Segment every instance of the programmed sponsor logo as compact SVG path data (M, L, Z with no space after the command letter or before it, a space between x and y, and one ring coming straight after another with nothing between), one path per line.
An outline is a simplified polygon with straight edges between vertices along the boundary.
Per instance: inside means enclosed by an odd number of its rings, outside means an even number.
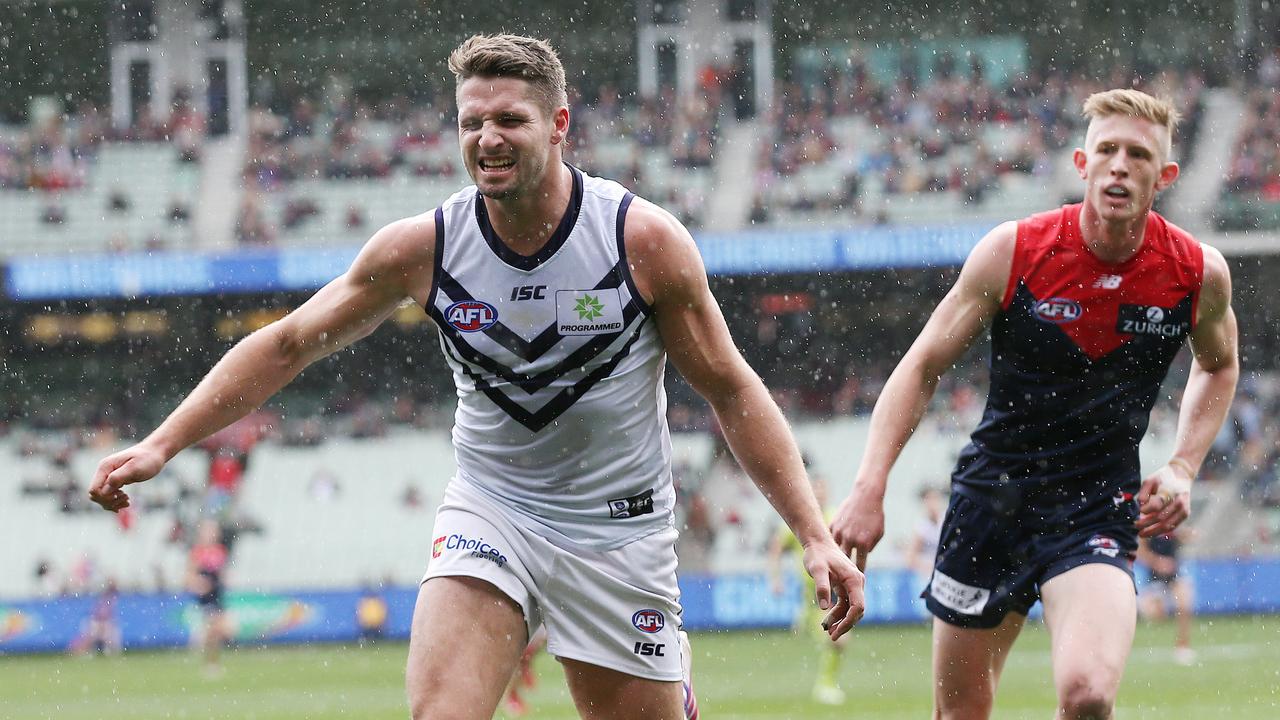
M1113 538L1102 535L1094 535L1089 539L1087 544L1094 555L1102 555L1113 558L1117 557L1121 549L1119 543Z
M590 290L562 290L556 292L557 330L561 335L595 335L620 332L624 327L621 298L618 288L605 288Z
M468 553L473 557L490 561L494 563L499 567L505 567L509 559L499 549L482 538L470 538L460 533L455 533L436 539L433 548L433 558L438 556L447 550L460 550Z
M476 300L465 300L450 305L445 312L445 319L453 327L461 332L470 333L482 331L494 325L498 317L497 310L487 302Z
M661 631L665 626L665 617L663 613L655 609L641 609L634 613L632 617L632 623L634 627L642 632L650 634L655 634Z
M980 615L991 595L991 590L973 586L963 583L935 569L930 585L929 591L934 600L942 605L962 614L971 615Z
M1116 331L1124 334L1157 336L1169 338L1179 338L1190 332L1190 322L1172 320L1173 309L1158 306L1136 305L1120 305Z
M1037 302L1034 307L1034 314L1039 320L1055 324L1063 324L1077 320L1083 313L1081 306L1076 302L1066 298L1056 297Z

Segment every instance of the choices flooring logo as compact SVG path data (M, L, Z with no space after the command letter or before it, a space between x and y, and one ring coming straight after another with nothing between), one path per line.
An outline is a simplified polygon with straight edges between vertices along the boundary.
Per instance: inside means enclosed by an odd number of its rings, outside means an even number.
M226 611L234 631L234 637L238 640L269 639L321 621L322 613L318 607L295 598L272 595L243 594L229 596ZM183 608L181 621L190 630L200 627L203 622L202 609L192 604Z
M8 642L26 636L35 632L39 627L38 619L34 616L13 608L0 607L0 643Z

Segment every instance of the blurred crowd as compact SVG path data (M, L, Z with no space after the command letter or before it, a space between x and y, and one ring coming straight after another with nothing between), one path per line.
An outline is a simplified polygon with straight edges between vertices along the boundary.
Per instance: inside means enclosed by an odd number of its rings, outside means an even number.
M49 230L50 242L58 243L58 232L74 225L89 234L106 233L100 249L115 252L165 249L174 235L189 237L194 213L192 190L196 187L207 127L205 116L192 105L185 90L177 90L169 107L154 114L150 106L141 107L133 124L116 128L102 109L84 102L71 113L39 112L26 126L0 127L0 193L37 198L39 204L32 219L41 226L40 235ZM181 168L190 188L174 187L169 178L157 175L157 185L141 189L127 178L109 178L96 171L105 144L132 143L172 147L174 167ZM157 209L152 193L168 192L167 200ZM148 230L138 231L136 219L145 219ZM129 171L137 174L140 168L132 166ZM148 211L140 214L139 206L148 207ZM0 223L18 219L2 217ZM120 228L133 226L132 232ZM17 232L30 233L25 227Z
M248 150L242 178L247 191L238 215L237 238L243 244L268 244L325 212L340 212L342 225L351 230L365 229L369 210L354 202L342 208L322 208L320 200L292 187L299 180L385 180L393 177L458 179L461 187L465 173L459 160L454 99L443 92L435 103L398 96L377 103L339 92L323 100L299 98L278 109L259 104L251 107ZM607 84L593 89L587 96L575 91L571 97L572 127L566 153L567 159L596 174L614 178L661 202L692 226L700 225L700 204L676 188L657 188L644 158L657 152L663 159L659 168L708 168L712 163L717 127L718 85L713 84L697 95L679 99L669 93L654 99L639 99ZM264 198L276 192L286 199L274 215Z
M140 109L134 124L124 128L114 127L103 110L89 103L81 103L72 114L52 113L23 127L0 129L0 190L33 190L53 192L83 187L89 179L89 172L102 145L109 142L171 143L181 162L199 163L205 132L205 117L191 104L187 93L178 91L167 113L154 114L146 105Z
M1257 74L1257 83L1252 85L1245 98L1245 106L1242 116L1244 125L1227 172L1226 191L1231 194L1256 195L1269 202L1280 202L1280 48L1275 48L1261 61Z
M773 105L760 116L750 219L758 224L806 213L839 212L868 223L888 221L880 204L866 199L942 193L958 194L969 207L981 207L1010 175L1048 181L1062 150L1078 142L1085 126L1079 110L1085 96L1106 87L1133 86L1174 99L1184 116L1177 141L1179 158L1190 158L1199 139L1206 84L1198 70L1164 70L1150 75L1119 67L1106 78L1061 69L1020 73L998 83L989 79L980 58L960 61L945 55L926 79L905 72L880 82L862 60L855 55L829 59L815 72L777 80ZM245 188L235 225L236 240L245 245L267 245L327 214L329 223L364 236L373 230L370 209L355 200L334 208L296 184L301 180L342 181L438 178L465 183L457 151L453 97L444 91L431 99L398 95L375 101L348 91L335 91L319 97L299 97L251 106L242 182ZM722 123L740 111L729 72L706 68L691 94L680 96L670 91L648 99L605 83L571 93L572 128L566 158L592 173L619 180L667 208L694 230L704 225ZM53 114L24 128L0 129L0 189L37 190L50 194L42 222L57 225L67 213L56 194L85 186L98 150L106 141L168 142L183 162L200 162L206 121L180 89L165 114L142 109L132 127L115 130L101 109L85 104L69 114ZM1256 81L1245 97L1244 129L1227 169L1226 196L1280 202L1280 49L1260 59ZM132 202L129 187L111 189L108 212L128 213ZM187 222L193 209L183 202L168 210L174 222Z
M753 220L766 223L770 210L849 210L855 215L863 213L862 197L870 184L886 195L959 192L968 205L980 205L1006 174L1048 177L1061 149L1081 143L1086 122L1079 112L1087 95L1106 88L1134 86L1173 99L1184 115L1178 138L1180 156L1189 157L1198 136L1205 82L1199 71L1163 71L1150 78L1119 68L1106 78L1060 70L1020 74L1002 88L989 82L977 57L964 69L950 57L941 58L933 76L924 82L904 73L891 86L878 84L862 61L852 55L842 63L828 62L815 82L780 82L769 121L773 142L762 143ZM826 186L785 193L771 191L814 168L826 168Z

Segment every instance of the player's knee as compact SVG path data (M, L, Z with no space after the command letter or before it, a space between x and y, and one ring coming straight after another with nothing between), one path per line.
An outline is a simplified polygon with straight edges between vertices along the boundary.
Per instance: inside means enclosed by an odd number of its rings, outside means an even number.
M443 687L429 678L412 678L406 684L412 720L439 720L456 717L450 713L450 708L446 700L448 696Z
M1115 697L1114 684L1108 678L1095 674L1082 672L1071 676L1060 684L1059 697L1060 711L1059 716L1065 720L1107 720L1111 718Z
M455 707L445 701L445 697L440 693L415 693L411 690L409 700L412 720L465 720L468 716L462 713Z

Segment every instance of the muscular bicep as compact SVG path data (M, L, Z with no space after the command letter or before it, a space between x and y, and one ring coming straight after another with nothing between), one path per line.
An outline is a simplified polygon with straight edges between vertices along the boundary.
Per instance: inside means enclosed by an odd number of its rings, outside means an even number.
M1219 252L1205 245L1204 264L1204 278L1197 307L1197 323L1190 336L1191 348L1197 365L1205 371L1236 365L1237 361L1237 323L1231 304L1231 282L1229 270L1225 260Z
M411 301L424 302L430 290L435 227L417 217L391 224L378 232L361 251L346 272L326 285L297 309L271 327L281 342L289 346L307 363L364 337L374 330L402 304Z
M936 308L904 360L917 364L935 378L956 362L960 357L986 330L992 319L1000 309L1011 269L1016 233L1016 223L1006 223L993 230L976 245L965 264L957 281Z
M631 270L640 292L653 307L657 327L672 364L698 393L713 403L757 379L733 343L723 315L709 287L705 269L695 244L685 229L666 212L646 202L638 200L632 203L627 219L626 244Z
M684 276L666 285L663 291L656 294L654 307L658 329L672 363L694 390L712 402L755 379L755 375L742 357L733 341L722 313L708 286L700 258L694 253L683 262L688 271Z

